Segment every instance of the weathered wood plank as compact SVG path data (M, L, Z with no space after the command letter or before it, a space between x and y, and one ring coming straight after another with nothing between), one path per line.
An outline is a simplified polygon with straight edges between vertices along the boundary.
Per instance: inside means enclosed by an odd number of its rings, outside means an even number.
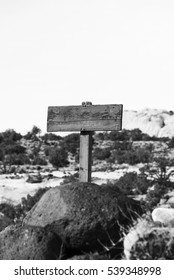
M86 131L80 133L80 163L79 174L79 178L80 182L91 182L91 174L92 156L92 132L88 131Z
M113 130L122 130L122 119L123 105L117 105L113 104L111 105L92 105L84 107L82 106L54 106L48 107L47 132L67 131L97 131L108 130L106 131Z

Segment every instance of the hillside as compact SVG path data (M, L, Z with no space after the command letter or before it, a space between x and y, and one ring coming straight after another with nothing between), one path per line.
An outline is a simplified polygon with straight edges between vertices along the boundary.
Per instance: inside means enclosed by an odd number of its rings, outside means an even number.
M164 137L168 137L170 138L174 136L174 112L172 111L163 110L151 109L143 109L145 110L137 111L133 111L125 110L123 114L123 128L129 130L133 129L138 128L144 133L146 133L151 136Z

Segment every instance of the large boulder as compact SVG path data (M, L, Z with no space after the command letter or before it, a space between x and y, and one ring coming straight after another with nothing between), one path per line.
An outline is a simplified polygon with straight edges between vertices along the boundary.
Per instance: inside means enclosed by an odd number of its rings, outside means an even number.
M157 223L161 224L165 226L169 226L174 227L174 209L172 208L164 208L158 207L160 208L155 208L152 213L152 218L155 223Z
M127 197L115 188L113 187L100 186L92 183L71 183L66 185L56 187L46 192L39 201L30 211L24 220L24 224L31 226L38 227L38 226L49 230L60 236L65 246L69 251L69 257L86 252L99 252L108 251L112 252L114 256L121 253L122 248L119 248L119 242L121 235L121 230L120 226L127 226L132 221L132 217L135 216L136 211L140 209L137 202Z
M61 258L62 250L62 242L60 238L56 234L49 232L44 229L38 228L33 228L23 227L19 225L10 225L0 233L0 260L52 260Z

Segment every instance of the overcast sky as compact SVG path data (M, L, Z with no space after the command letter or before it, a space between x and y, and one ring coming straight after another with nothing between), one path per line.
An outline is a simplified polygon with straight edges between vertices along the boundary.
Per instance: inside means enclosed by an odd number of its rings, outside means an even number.
M159 0L0 0L0 93L1 97L0 106L0 132L8 128L13 128L19 132L24 133L31 130L32 126L37 125L46 133L47 106L52 105L80 105L82 101L90 101L94 104L123 104L125 109L161 108L174 111L173 97L174 93L174 0Z

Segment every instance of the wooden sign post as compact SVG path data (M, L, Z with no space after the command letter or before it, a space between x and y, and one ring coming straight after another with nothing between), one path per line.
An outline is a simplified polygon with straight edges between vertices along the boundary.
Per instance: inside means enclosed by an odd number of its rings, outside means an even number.
M92 151L92 137L93 131L110 131L114 130L118 131L122 129L122 119L123 105L94 105L90 102L83 102L81 106L52 106L48 107L47 130L48 132L69 131L80 131L80 163L79 178L80 182L90 182L91 180Z

